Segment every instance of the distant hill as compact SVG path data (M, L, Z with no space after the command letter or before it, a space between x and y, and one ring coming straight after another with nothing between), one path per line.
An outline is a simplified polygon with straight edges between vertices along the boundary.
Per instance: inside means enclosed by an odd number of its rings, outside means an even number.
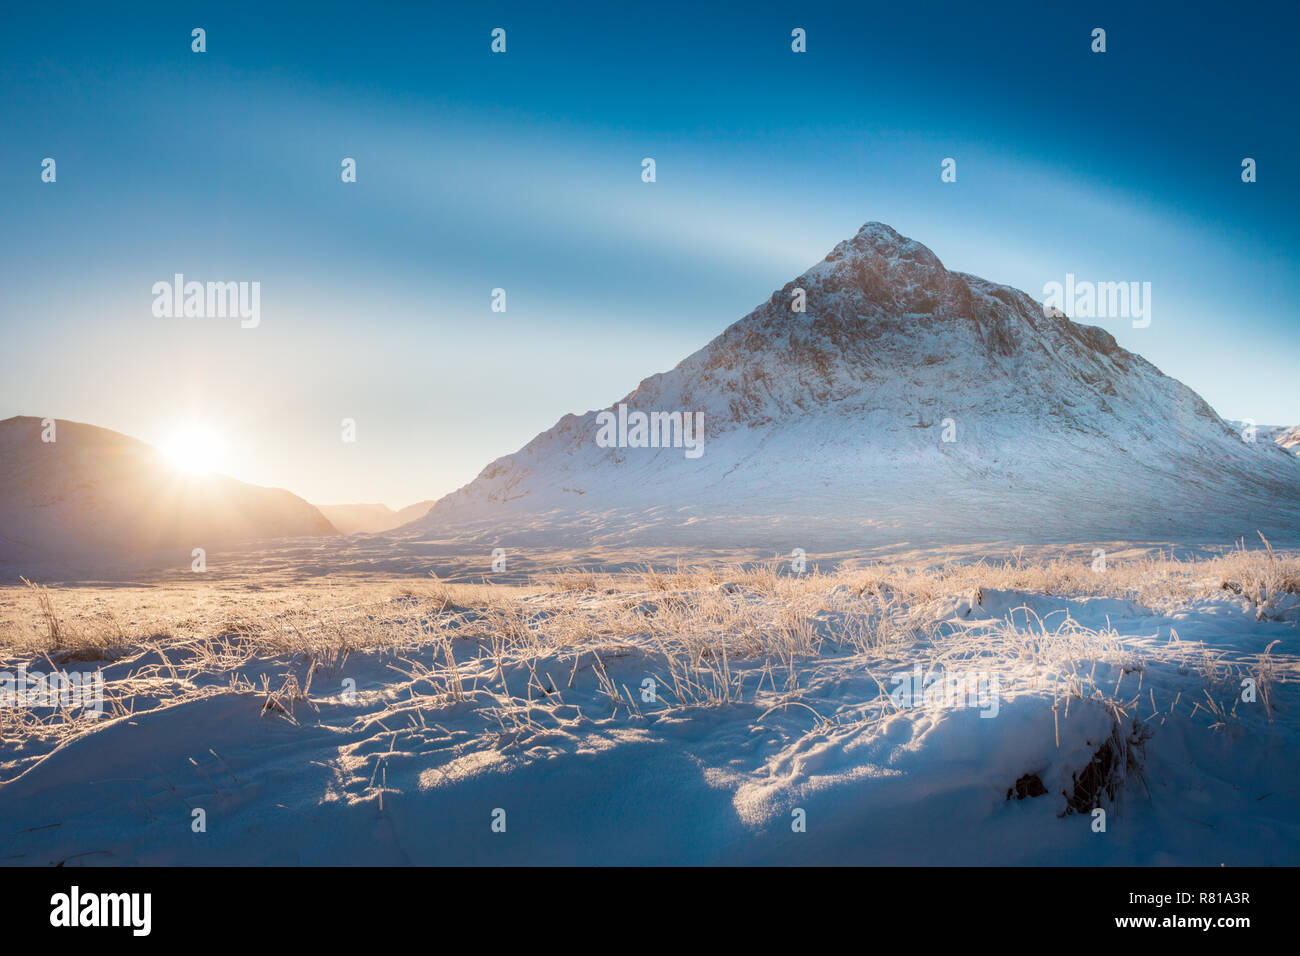
M221 541L337 534L336 529L317 508L286 490L254 486L222 475L179 475L153 446L113 431L81 423L57 420L55 442L43 442L41 418L23 416L0 420L0 560L12 561L137 553L161 548L180 547L188 550Z
M434 504L434 500L425 500L396 511L382 504L317 505L318 510L343 534L378 533L394 529L425 516Z

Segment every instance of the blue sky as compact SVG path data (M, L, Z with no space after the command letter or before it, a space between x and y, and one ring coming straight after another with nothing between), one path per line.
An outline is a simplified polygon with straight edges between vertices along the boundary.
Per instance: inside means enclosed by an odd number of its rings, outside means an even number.
M397 4L266 8L266 4L184 4L10 9L0 41L0 189L5 294L0 302L0 412L85 420L155 442L194 419L224 433L228 471L245 480L287 487L315 502L382 501L395 507L450 491L566 414L605 406L696 349L872 219L928 244L947 266L1040 293L1065 277L1152 282L1152 326L1093 320L1231 416L1278 424L1300 422L1300 308L1292 291L1300 247L1294 47L1300 8L1288 2L1226 11L1209 4L952 4L874 4L757 5ZM180 271L192 279L260 281L262 324L154 318L151 285ZM339 161L356 157L358 183L340 183ZM491 28L507 29L507 54L489 52ZM190 29L206 28L208 52L190 52ZM808 53L790 52L791 28L807 30ZM1258 183L1241 183L1240 161L1257 159ZM940 182L940 160L957 159L957 183ZM1107 53L1089 51L1092 28L1107 29ZM57 160L57 183L39 181L44 156ZM507 289L507 313L489 311L494 287ZM357 420L357 442L339 441L342 418ZM656 158L657 183L640 181L644 156Z

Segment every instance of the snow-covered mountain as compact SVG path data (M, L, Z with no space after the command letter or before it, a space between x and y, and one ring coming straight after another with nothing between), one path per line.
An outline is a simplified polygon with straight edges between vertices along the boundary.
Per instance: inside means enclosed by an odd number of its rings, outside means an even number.
M1300 424L1290 426L1277 426L1259 429L1256 436L1256 441L1270 442L1296 455L1300 455Z
M1273 425L1257 425L1247 420L1227 419L1228 423L1246 442L1252 442L1262 448L1268 449L1270 445L1275 445L1300 455L1300 425L1285 426Z
M32 417L15 417L0 421L0 561L21 561L101 555L123 555L167 547L206 548L215 542L245 539L336 534L336 530L316 508L289 491L250 485L225 476L188 476L176 474L154 447L108 429L62 420L55 422L54 442L42 441L42 420Z
M516 453L494 461L471 483L442 499L416 527L425 533L476 537L502 544L636 544L830 549L886 540L961 539L1073 540L1253 536L1256 529L1285 537L1300 536L1300 469L1283 453L1264 455L1244 443L1198 394L1119 345L1101 328L1077 324L1015 289L948 269L924 246L875 221L669 372L653 375L608 410L567 416ZM620 425L619 404L634 425L634 412L703 414L703 447L631 447L643 436ZM806 311L796 311L800 289L806 294ZM628 433L627 447L604 447Z

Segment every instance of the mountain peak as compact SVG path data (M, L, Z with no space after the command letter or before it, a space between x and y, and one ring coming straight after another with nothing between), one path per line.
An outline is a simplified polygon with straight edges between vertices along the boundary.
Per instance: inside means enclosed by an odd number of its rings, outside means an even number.
M879 236L897 242L906 240L903 236L886 223L873 220L866 223L860 228L857 234L858 237L867 236L872 237Z
M649 377L615 406L646 413L703 416L704 446L696 459L669 445L614 447L597 442L599 412L566 416L518 452L492 462L473 483L441 500L423 522L429 528L477 527L497 536L505 526L583 538L599 513L607 535L649 542L742 540L767 546L817 536L840 547L876 534L908 536L933 527L1001 537L1011 532L1117 538L1140 528L1162 534L1166 514L1205 514L1206 530L1278 527L1300 519L1300 494L1292 464L1254 456L1199 395L1117 344L1106 331L1045 312L1040 302L1021 290L946 268L928 247L874 220L675 368Z
M901 234L887 224L877 221L869 221L863 225L853 237L839 242L826 258L827 262L873 258L911 262L944 272L942 264L932 251L922 243Z

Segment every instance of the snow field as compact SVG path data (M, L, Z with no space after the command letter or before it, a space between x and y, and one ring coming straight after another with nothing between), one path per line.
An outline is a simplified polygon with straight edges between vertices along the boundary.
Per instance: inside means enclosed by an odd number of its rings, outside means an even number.
M18 865L306 863L1047 863L1296 863L1300 834L1297 760L1296 558L1253 549L1206 561L1131 560L1095 574L1085 565L1005 561L789 575L782 565L547 573L517 586L388 581L213 595L201 590L150 601L169 626L138 613L146 596L79 588L5 594L2 669L102 666L108 692L104 717L0 709L0 813L4 862ZM902 693L916 670L956 682L959 694ZM104 601L117 602L117 641L88 628ZM1119 757L1089 784L1089 766L1109 740ZM1007 798L1029 776L1047 792ZM1093 806L1106 810L1106 831L1096 832Z

